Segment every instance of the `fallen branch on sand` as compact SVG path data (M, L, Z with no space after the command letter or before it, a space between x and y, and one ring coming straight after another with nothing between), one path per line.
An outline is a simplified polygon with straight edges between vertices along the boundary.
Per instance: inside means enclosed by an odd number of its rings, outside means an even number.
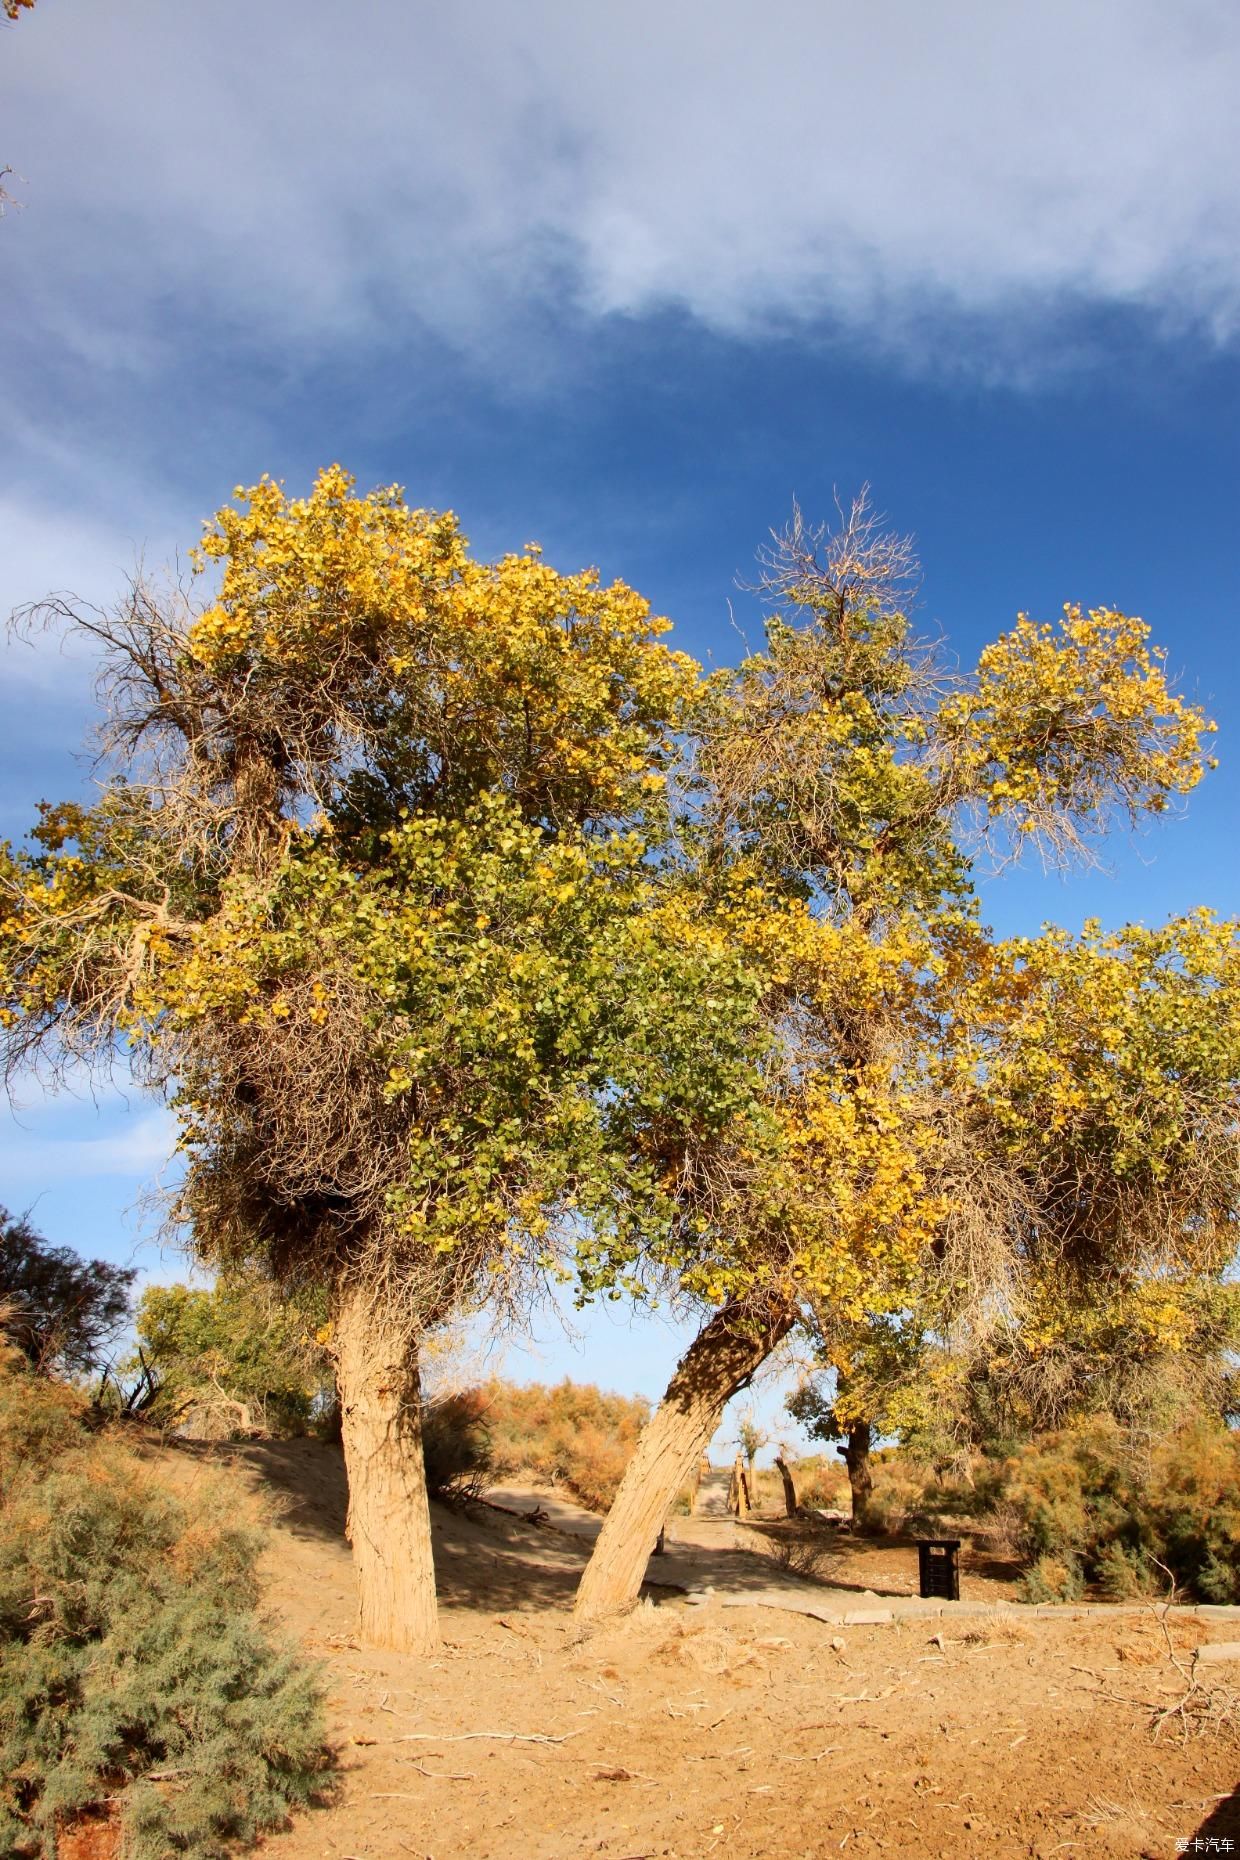
M502 1741L550 1745L561 1744L581 1735L583 1731L578 1730L563 1735L523 1734L510 1731L492 1732L477 1732L449 1735L430 1733L405 1734L387 1741L395 1743L413 1741L423 1741L439 1743L450 1743L479 1740Z

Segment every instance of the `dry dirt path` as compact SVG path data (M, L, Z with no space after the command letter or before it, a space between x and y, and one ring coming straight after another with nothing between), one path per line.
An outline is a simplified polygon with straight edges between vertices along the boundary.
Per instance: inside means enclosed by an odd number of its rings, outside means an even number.
M712 1467L703 1478L699 1487L694 1515L700 1519L727 1519L729 1514L727 1502L731 1476L726 1469Z
M722 1473L723 1507L700 1505L692 1516L670 1518L665 1534L665 1551L650 1556L644 1581L648 1590L678 1590L692 1606L713 1600L726 1607L768 1607L847 1627L913 1618L958 1621L1007 1615L1025 1621L1051 1616L1078 1619L1093 1614L1112 1620L1125 1613L1143 1615L1146 1606L1094 1604L1023 1606L1010 1600L1010 1585L970 1575L964 1579L962 1599L954 1603L922 1600L915 1592L917 1561L913 1547L887 1551L874 1587L855 1581L803 1580L781 1571L770 1555L770 1542L778 1540L783 1520L758 1519L740 1524L726 1509L727 1473ZM589 1547L599 1534L603 1520L559 1492L533 1484L511 1483L487 1489L486 1504L503 1514L530 1522L540 1531ZM1240 1607L1210 1607L1180 1612L1199 1614L1240 1635ZM872 1545L850 1543L841 1563L852 1577L865 1568ZM892 1563L905 1565L896 1577Z
M735 1521L724 1504L721 1511L700 1512L692 1517L672 1517L666 1526L664 1551L650 1556L645 1579L649 1586L691 1592L705 1589L732 1594L772 1584L773 1566L758 1534ZM509 1483L488 1489L485 1496L487 1504L538 1522L544 1528L575 1540L588 1549L601 1531L602 1519L560 1493L539 1485ZM806 1586L790 1583L790 1593Z

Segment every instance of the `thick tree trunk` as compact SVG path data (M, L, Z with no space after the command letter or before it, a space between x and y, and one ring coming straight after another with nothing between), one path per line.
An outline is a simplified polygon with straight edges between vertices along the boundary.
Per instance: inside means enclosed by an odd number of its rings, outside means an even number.
M430 1518L422 1446L420 1383L416 1351L403 1326L395 1322L382 1303L361 1290L345 1289L333 1310L333 1333L349 1499L347 1530L358 1580L360 1638L368 1645L415 1653L428 1653L437 1643L437 1615Z
M795 1314L790 1305L772 1303L759 1311L726 1305L704 1328L682 1359L659 1406L644 1429L583 1576L575 1604L579 1617L596 1619L624 1611L635 1603L650 1555L671 1504L714 1432L724 1404L744 1385L791 1328Z
M775 1465L780 1474L783 1488L786 1515L787 1519L795 1519L798 1513L798 1498L793 1475L790 1468L782 1457L776 1457Z
M849 1428L844 1456L850 1482L852 1519L855 1526L864 1526L873 1488L873 1480L869 1460L871 1440L871 1428L869 1422L861 1421Z

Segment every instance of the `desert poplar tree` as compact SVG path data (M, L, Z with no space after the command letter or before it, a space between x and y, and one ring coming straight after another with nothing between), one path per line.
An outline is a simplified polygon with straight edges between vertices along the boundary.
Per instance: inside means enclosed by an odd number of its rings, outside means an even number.
M1020 617L963 676L913 633L905 609L916 571L910 543L884 530L863 496L833 529L810 530L798 514L764 556L761 589L772 607L764 649L710 680L695 710L689 841L702 896L746 895L734 935L755 957L768 1036L761 1092L731 1133L667 1168L685 1208L663 1268L707 1317L646 1428L582 1580L576 1607L588 1619L631 1605L668 1506L734 1396L806 1312L828 1313L832 1328L903 1310L928 1260L937 1260L977 1309L1018 1269L1032 1233L1082 1259L1118 1263L1137 1240L1180 1260L1217 1249L1234 1178L1234 932L1198 918L1169 928L1159 957L1138 941L1055 940L995 950L979 922L972 863L981 856L1086 859L1112 824L1165 810L1201 778L1210 723L1174 693L1143 622L1115 611L1068 606L1052 624ZM1147 1050L1141 1088L1169 1109L1166 1156L1143 1171L1137 1094L1128 1125L1112 1120L1103 1153L1067 1144L1070 1125L1107 1117L1112 1037L1129 1059L1142 1045L1131 1011L1144 992L1159 994L1169 1016L1201 1008L1210 1055L1178 1099L1176 1042ZM1047 1075L1054 1056L1036 1048L1037 1010L1022 1008L1022 990L1054 999L1062 975L1076 976L1082 1020L1094 1013L1104 1056L1087 1085ZM1077 1163L1092 1156L1090 1190L1071 1200Z
M534 547L491 564L475 561L453 515L411 508L397 487L363 495L334 467L300 500L269 479L244 489L206 527L186 592L136 582L113 613L53 601L25 618L83 630L101 655L97 793L91 803L45 806L28 845L3 851L0 891L0 1029L6 1073L123 1064L175 1108L184 1170L173 1212L206 1265L326 1289L341 1408L363 1635L376 1644L423 1650L435 1637L434 1575L420 1440L418 1339L479 1298L515 1298L554 1253L556 1222L581 1223L610 1180L601 1116L629 1054L664 1053L658 1004L708 991L714 955L681 949L650 907L651 858L681 706L696 687L697 667L660 641L666 627L630 587L553 571ZM625 1218L640 1230L641 1181L635 1182Z

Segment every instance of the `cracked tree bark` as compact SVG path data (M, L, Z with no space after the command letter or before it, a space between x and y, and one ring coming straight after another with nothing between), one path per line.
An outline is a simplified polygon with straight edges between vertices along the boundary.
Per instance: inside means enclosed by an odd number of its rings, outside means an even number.
M574 1607L578 1617L591 1621L626 1611L636 1602L649 1558L672 1502L706 1448L726 1402L743 1387L792 1327L796 1309L782 1301L772 1300L762 1306L727 1304L711 1319L683 1356L657 1409L643 1431L582 1578Z
M873 1490L873 1477L870 1465L871 1429L869 1422L859 1421L849 1428L843 1457L848 1471L851 1493L851 1513L854 1526L864 1526Z
M363 1289L348 1289L338 1297L333 1313L333 1332L349 1498L347 1529L358 1583L360 1636L367 1645L418 1654L431 1652L438 1640L436 1596L429 1507L422 1447L421 1394L417 1355L405 1329Z

